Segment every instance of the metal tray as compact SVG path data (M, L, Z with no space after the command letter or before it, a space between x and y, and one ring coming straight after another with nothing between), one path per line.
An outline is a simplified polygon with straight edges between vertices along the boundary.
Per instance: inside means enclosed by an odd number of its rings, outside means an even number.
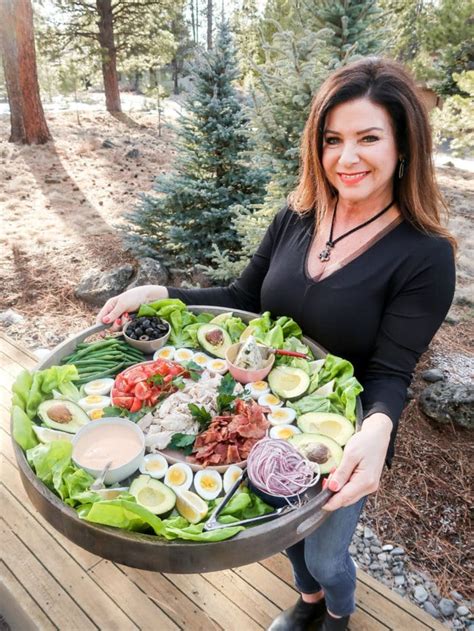
M147 570L169 573L196 573L217 571L247 564L266 558L296 543L314 531L328 516L321 508L332 494L328 489L322 490L320 485L313 488L308 496L308 501L299 509L241 532L231 539L222 542L202 543L183 541L166 541L154 536L97 525L81 520L73 509L65 504L39 480L31 469L21 448L13 440L15 453L23 485L33 505L54 528L76 544L94 554L118 563ZM59 363L61 359L71 353L77 344L106 328L104 325L96 325L56 346L52 353L38 364L37 369L41 370ZM195 313L204 312L218 314L229 310L223 308L208 306L189 306ZM326 350L308 338L304 338L305 343L310 347L317 358L326 356ZM249 312L232 310L246 322L258 316ZM357 400L357 422L359 426L362 418L362 406Z

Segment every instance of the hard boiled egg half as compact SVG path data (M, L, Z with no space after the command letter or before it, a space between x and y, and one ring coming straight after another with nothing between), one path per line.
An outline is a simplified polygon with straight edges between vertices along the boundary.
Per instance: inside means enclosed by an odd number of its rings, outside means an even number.
M95 380L89 382L84 385L84 391L86 395L105 395L109 394L114 384L114 380L110 378L104 378Z
M285 440L287 440L291 438L297 434L302 433L300 429L293 425L286 424L284 425L279 425L275 426L270 429L270 438Z
M224 491L226 494L241 477L242 479L243 472L241 468L236 465L230 465L226 471L225 470L223 481Z
M204 469L197 472L194 477L194 487L197 494L205 500L212 500L218 497L222 490L222 477L215 469Z
M169 360L173 360L175 352L175 347L173 346L165 346L155 352L153 356L153 360L160 359Z
M245 390L249 392L252 397L256 400L262 395L269 394L270 390L268 383L264 381L257 381L249 383L245 386Z
M226 361L225 361L221 359L213 359L211 360L210 360L207 366L208 370L212 373L222 374L226 373L228 369Z
M143 459L139 466L139 469L141 473L148 475L156 479L160 479L164 477L168 469L168 463L162 455L158 454L147 454Z
M283 402L276 396L270 393L260 395L258 398L258 404L265 407L278 407L283 405Z
M296 417L296 412L294 409L285 407L272 407L270 413L266 416L271 425L275 426L280 425L284 425L292 423Z
M181 348L177 350L176 350L174 354L174 360L177 362L185 362L190 361L193 359L194 353L193 351L187 348Z
M165 475L164 482L166 485L173 489L182 490L188 490L192 484L193 478L193 472L189 465L182 463L176 463L169 467Z
M208 364L211 360L211 358L204 353L200 352L197 352L193 354L192 361L199 366L203 368L207 368Z
M110 397L105 396L97 394L92 394L94 395L89 395L83 398L78 401L78 405L82 408L87 412L100 408L101 409L110 405Z

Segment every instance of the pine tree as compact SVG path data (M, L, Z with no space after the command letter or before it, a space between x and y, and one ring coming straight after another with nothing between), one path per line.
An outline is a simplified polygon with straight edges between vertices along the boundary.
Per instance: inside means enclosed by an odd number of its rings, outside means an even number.
M247 209L262 200L266 178L262 170L251 167L248 159L249 143L248 122L233 84L238 74L228 26L224 23L219 28L214 50L203 53L192 73L194 89L189 96L178 129L178 158L175 172L158 178L154 188L158 195L143 195L141 204L128 216L130 230L125 239L133 251L154 256L169 264L181 264L188 268L197 263L205 265L211 262L214 247L227 252L231 260L239 246L236 231L232 224L233 208L237 205Z
M312 98L323 81L332 70L361 56L380 53L384 45L384 30L381 11L377 6L376 0L320 0L316 3L311 0L301 0L291 13L285 14L285 29L272 20L272 27L276 29L270 42L263 45L266 57L265 63L255 68L257 79L254 100L255 105L256 147L260 162L270 169L271 179L264 202L258 210L250 216L238 215L234 220L234 226L240 237L242 245L242 256L239 262L231 262L221 255L216 256L215 260L221 270L227 270L229 277L236 274L243 268L258 245L272 217L283 205L287 196L296 185L299 166L300 139L310 108Z

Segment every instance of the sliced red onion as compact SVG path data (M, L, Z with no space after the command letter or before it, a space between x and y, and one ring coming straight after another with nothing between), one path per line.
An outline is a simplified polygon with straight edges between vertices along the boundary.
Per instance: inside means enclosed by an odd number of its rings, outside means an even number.
M295 447L285 440L265 438L255 444L248 456L247 463L247 473L252 484L258 489L270 495L287 497L301 494L318 482L320 477L319 467L315 467L299 453Z

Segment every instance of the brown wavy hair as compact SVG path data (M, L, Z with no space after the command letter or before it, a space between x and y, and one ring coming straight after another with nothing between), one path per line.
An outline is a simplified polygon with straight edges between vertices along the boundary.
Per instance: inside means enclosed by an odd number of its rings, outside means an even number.
M302 137L300 175L298 186L289 196L289 205L298 213L315 212L317 224L332 207L337 193L326 177L322 163L323 139L326 120L329 111L339 104L361 98L367 98L374 103L385 108L392 121L398 153L405 161L403 178L399 179L397 168L394 177L394 198L404 219L423 232L444 237L456 248L456 240L441 223L441 218L447 215L448 209L436 182L432 157L432 136L426 109L415 82L402 65L391 60L368 57L340 68L326 79L313 99L311 109Z

